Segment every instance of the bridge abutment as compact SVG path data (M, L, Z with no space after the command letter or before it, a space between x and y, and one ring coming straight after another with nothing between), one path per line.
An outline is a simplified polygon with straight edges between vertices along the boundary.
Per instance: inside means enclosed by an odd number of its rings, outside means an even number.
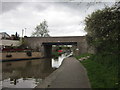
M44 57L51 57L52 53L52 45L43 45L44 49Z

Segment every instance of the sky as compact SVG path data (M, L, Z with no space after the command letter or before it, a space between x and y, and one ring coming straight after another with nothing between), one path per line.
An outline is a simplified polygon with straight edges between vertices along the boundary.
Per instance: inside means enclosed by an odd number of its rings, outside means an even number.
M15 34L17 31L20 36L22 35L22 29L24 29L24 35L31 36L32 33L37 25L39 25L42 21L46 20L48 25L48 28L50 36L83 36L87 34L84 30L85 26L85 21L84 23L85 17L86 17L96 10L101 9L103 9L107 4L107 6L111 6L115 3L113 1L101 2L102 3L90 2L92 3L88 2L90 1L86 2L83 0L81 3L80 0L60 0L62 1L56 0L58 1L52 0L48 1L46 0L42 1L34 0L2 0L0 4L0 22L0 32L6 32L11 35L11 34Z

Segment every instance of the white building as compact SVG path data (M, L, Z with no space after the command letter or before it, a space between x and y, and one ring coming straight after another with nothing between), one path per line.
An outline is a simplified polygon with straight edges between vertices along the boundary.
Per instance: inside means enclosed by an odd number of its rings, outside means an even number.
M19 46L20 42L19 40L11 40L11 38L6 32L2 32L1 34L0 32L0 47L8 46L12 46L10 45L15 46Z

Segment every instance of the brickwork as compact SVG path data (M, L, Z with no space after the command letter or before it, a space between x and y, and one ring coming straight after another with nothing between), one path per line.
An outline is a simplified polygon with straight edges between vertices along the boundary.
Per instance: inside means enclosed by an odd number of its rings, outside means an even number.
M64 42L77 42L77 44L76 49L79 51L76 51L80 54L83 53L87 53L88 51L87 52L88 48L88 47L85 36L71 36L67 37L26 37L24 38L26 46L28 46L32 48L33 49L38 49L38 47L40 51L44 52L44 45L41 43L47 43L52 42L56 43L59 42L57 43Z

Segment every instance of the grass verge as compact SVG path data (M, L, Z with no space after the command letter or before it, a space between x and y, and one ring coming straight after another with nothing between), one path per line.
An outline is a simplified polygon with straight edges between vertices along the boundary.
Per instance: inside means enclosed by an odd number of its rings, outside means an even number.
M118 76L116 67L113 66L109 67L106 65L107 66L100 64L102 63L99 63L95 61L90 58L90 59L85 60L81 62L83 64L87 71L88 75L91 85L92 88L118 88L119 84L118 86ZM82 55L80 56L78 57L80 57L84 56Z

